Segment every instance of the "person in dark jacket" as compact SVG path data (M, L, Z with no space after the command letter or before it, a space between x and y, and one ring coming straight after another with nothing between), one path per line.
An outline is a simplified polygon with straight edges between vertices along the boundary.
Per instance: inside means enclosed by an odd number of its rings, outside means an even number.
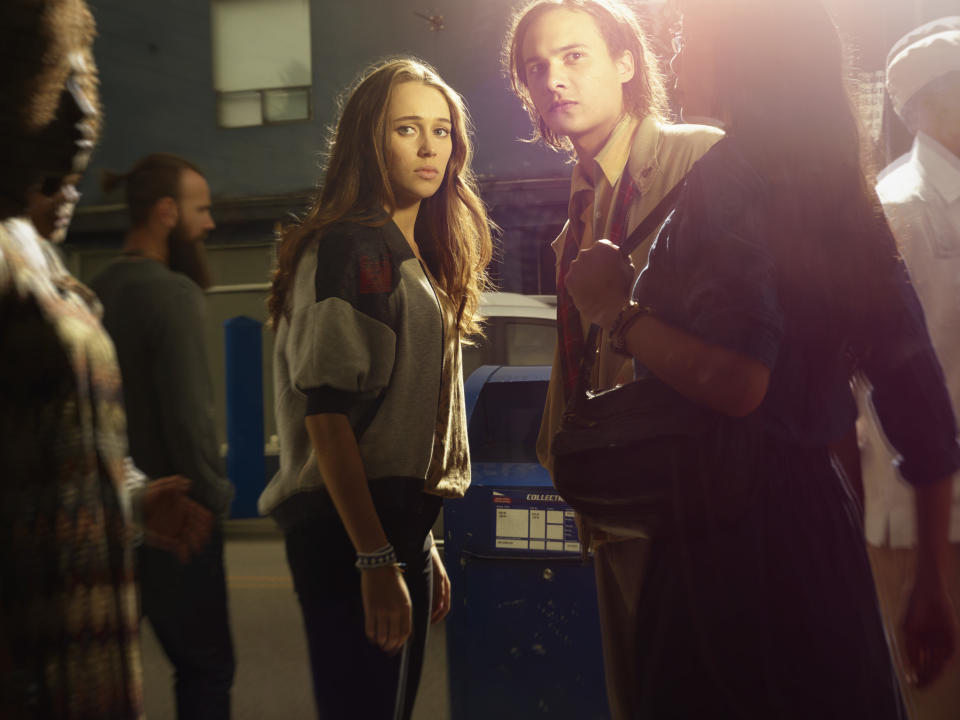
M919 302L860 162L858 128L843 79L841 42L828 12L816 1L685 0L673 64L683 113L720 119L728 133L693 168L628 302L619 253L607 242L582 252L571 266L567 286L582 313L612 332L613 345L635 359L638 376L653 375L716 415L718 428L697 445L706 469L702 477L685 477L672 513L677 533L654 539L641 601L644 623L637 637L642 718L902 718L904 710L886 641L853 495L831 464L828 447L850 430L856 411L848 382L855 367L873 382L873 402L887 434L902 456L901 473L916 488L919 535L918 562L905 623L906 655L919 684L935 678L953 650L953 622L942 582L952 477L960 465L954 417ZM707 519L689 521L706 506Z
M5 70L0 78L0 285L0 545L0 717L12 719L137 720L142 717L142 690L133 545L141 540L185 558L205 545L211 517L184 494L189 484L183 477L159 477L144 491L143 476L128 458L120 380L114 349L99 320L100 306L92 292L69 274L52 246L29 220L38 192L53 195L86 166L99 126L95 65L91 54L94 20L83 0L7 0L0 5L0 56ZM64 223L36 223L55 241L62 239Z

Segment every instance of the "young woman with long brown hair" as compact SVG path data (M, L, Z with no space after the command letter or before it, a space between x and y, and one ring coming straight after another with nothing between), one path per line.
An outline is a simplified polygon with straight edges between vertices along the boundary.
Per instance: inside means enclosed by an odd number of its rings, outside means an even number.
M348 96L330 144L327 168L318 197L304 220L287 229L280 243L269 308L276 332L275 367L276 413L281 444L280 470L260 499L260 510L273 516L285 533L288 558L305 620L318 710L322 717L409 718L418 684L429 621L438 622L449 610L449 581L429 533L445 497L462 497L470 481L459 343L480 332L477 311L491 253L490 224L473 186L468 116L462 100L426 63L400 57L370 68Z

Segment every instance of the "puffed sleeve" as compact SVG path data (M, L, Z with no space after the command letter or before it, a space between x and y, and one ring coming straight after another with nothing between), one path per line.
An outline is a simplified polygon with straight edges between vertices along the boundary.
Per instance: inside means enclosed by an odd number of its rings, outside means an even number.
M765 188L755 172L720 142L698 164L687 177L678 205L661 232L638 286L638 301L659 310L659 297L683 296L678 311L682 328L706 341L752 357L772 369L776 361L783 335L783 317L776 290L775 264L761 213L753 212ZM655 266L661 262L669 265L668 272L659 273ZM666 316L668 322L677 320Z
M357 403L374 398L389 384L395 359L397 336L397 291L399 272L388 246L374 234L361 235L339 232L335 228L319 240L314 272L298 272L294 287L294 303L291 317L288 350L292 383L307 396L307 415L326 413L348 413Z

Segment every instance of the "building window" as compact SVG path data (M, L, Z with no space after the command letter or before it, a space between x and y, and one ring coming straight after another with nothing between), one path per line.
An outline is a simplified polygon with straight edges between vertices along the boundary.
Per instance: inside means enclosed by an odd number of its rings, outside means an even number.
M211 0L214 84L217 95L218 125L225 128L243 127L311 120L311 86L310 17L309 0Z

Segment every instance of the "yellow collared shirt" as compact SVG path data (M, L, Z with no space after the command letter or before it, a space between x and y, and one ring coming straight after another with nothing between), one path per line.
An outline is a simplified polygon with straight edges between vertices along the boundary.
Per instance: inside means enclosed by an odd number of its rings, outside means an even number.
M597 240L608 236L613 219L613 205L624 171L628 171L639 192L630 205L627 216L627 234L632 232L686 174L692 166L724 133L714 127L682 124L670 125L650 116L641 119L627 114L615 127L602 149L592 158L579 161L572 174L568 218L585 198L579 217L583 224L580 239L580 249L591 247ZM542 465L552 471L551 441L559 428L565 404L558 347L555 353L545 409L537 444L537 454ZM629 379L632 374L631 364L610 351L603 336L594 381L596 387L609 387ZM656 230L630 255L639 273L645 265ZM555 253L558 273L562 251L570 226L570 220L552 244ZM583 321L585 335L590 323Z

